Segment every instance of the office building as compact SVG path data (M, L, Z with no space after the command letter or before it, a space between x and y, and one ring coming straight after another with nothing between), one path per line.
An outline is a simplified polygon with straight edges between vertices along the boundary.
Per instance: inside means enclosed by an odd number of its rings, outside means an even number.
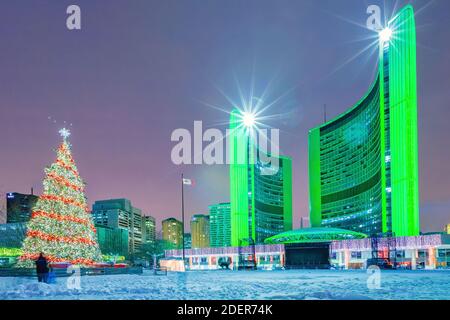
M151 216L144 216L142 217L143 225L142 229L143 237L143 243L148 244L154 245L156 242L156 225L155 218Z
M276 234L292 229L292 162L290 158L283 156L277 157L278 164L277 166L267 161L263 161L262 155L269 156L258 148L255 136L258 128L245 125L245 114L236 109L231 112L230 123L230 132L228 137L230 158L230 198L231 220L231 246L240 246L263 243L265 239Z
M28 222L31 218L33 208L38 200L38 196L31 194L23 194L15 192L6 194L7 210L7 223L17 223Z
M182 222L181 222L174 218L169 218L162 221L162 240L169 246L173 248L182 248L183 244L183 231Z
M129 199L112 199L110 200L106 200L96 201L93 205L92 214L93 220L96 226L124 229L128 231L128 247L129 254L134 254L139 248L142 243L142 226L143 226L141 210L133 207Z
M210 247L226 247L231 246L231 208L230 203L220 203L213 205L209 206L210 226Z
M191 233L185 233L184 236L184 245L185 249L189 249L192 248L192 238Z
M112 256L119 256L128 257L129 243L128 230L124 228L114 228L102 226L96 226L97 234L98 241L100 249L103 255Z
M399 236L419 236L418 146L417 122L416 53L416 41L414 14L412 6L406 6L389 23L389 27L380 33L379 48L379 66L376 78L366 95L345 113L309 131L309 170L310 218L312 227L335 227L360 232L371 236L381 234Z
M192 248L205 248L210 246L210 224L209 215L197 214L192 216L190 226L191 230Z
M0 224L0 248L21 248L26 235L27 230L27 226L26 222L20 222L18 223L12 223Z

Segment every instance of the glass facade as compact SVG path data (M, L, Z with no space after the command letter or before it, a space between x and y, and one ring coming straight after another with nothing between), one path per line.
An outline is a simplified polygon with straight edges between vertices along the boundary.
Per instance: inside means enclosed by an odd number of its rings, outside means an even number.
M23 244L24 239L26 238L27 228L27 223L23 222L19 223L14 223L0 224L0 248L21 248Z
M320 128L320 165L321 169L320 176L321 184L322 226L329 226L369 233L373 230L381 233L381 175L380 112L379 85L377 81L370 94L353 109L339 120L328 124Z
M280 157L279 162L279 169L275 175L263 175L261 172L264 166L259 160L255 165L254 185L255 229L256 243L263 244L265 239L288 230L292 230L292 201L291 197L292 193L292 183L291 179L292 175L292 164L290 159L285 157Z
M96 226L97 232L98 241L102 254L106 255L115 256L123 256L128 257L128 244L129 240L128 235L128 230L121 228L116 228L104 227Z
M231 113L230 124L229 144L230 160L230 197L231 219L231 246L243 246L251 244L263 244L265 239L278 233L292 229L292 162L290 158L282 156L278 157L279 167L275 174L267 174L267 170L274 169L271 164L267 164L259 158L259 153L255 144L251 130L242 125L240 111L235 110Z
M143 243L148 244L152 244L153 246L156 242L156 222L154 217L150 216L143 216L142 219L142 225L143 223L142 229L142 233Z
M360 232L370 235L374 234L389 233L399 236L413 236L419 234L418 160L417 139L417 110L415 36L414 13L411 6L406 6L388 25L393 31L393 37L387 42L380 41L379 73L373 85L364 98L343 115L309 131L309 142L310 213L312 226L336 227Z
M218 204L209 206L210 222L210 247L226 247L231 246L231 218L230 203L222 203Z
M96 226L105 227L125 229L128 231L129 253L132 254L136 252L140 247L142 243L143 231L142 233L143 222L141 210L133 207L128 199L113 199L109 200L101 200L94 203L92 207L92 216Z
M14 193L6 193L7 213L7 223L19 223L28 222L31 218L32 210L36 203L38 199L38 197L32 194L22 194L14 192Z

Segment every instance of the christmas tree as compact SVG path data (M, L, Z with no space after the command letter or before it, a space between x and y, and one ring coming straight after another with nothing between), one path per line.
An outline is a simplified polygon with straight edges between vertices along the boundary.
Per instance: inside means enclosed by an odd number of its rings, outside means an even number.
M32 212L32 217L27 226L28 230L23 245L23 253L18 264L19 267L31 267L42 251L49 262L67 262L78 265L88 266L101 261L101 254L97 241L96 231L88 209L84 192L84 183L79 174L71 153L71 146L68 140L70 133L66 128L59 131L64 140L57 150L57 161L45 170L46 176L43 182L43 193L39 198Z

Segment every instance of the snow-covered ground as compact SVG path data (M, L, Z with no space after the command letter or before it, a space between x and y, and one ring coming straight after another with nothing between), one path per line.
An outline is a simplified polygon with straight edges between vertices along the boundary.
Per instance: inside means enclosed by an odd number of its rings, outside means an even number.
M48 284L38 283L36 279L26 278L0 278L0 299L143 299L446 299L450 299L450 271L381 271L380 289L369 289L367 284L369 275L364 271L306 270L279 271L214 271L175 273L170 273L166 276L156 276L148 270L142 275L81 276L81 290L67 288L67 278L58 278L56 284ZM376 282L370 280L369 287L376 287Z

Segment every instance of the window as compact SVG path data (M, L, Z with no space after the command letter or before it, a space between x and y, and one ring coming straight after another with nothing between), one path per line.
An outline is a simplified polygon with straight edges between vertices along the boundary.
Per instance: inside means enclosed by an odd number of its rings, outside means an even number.
M355 251L351 252L351 258L356 259L361 259L362 257L362 253L359 251Z
M418 254L419 258L428 258L428 250L418 250Z
M438 258L450 258L450 249L439 249L438 252Z

